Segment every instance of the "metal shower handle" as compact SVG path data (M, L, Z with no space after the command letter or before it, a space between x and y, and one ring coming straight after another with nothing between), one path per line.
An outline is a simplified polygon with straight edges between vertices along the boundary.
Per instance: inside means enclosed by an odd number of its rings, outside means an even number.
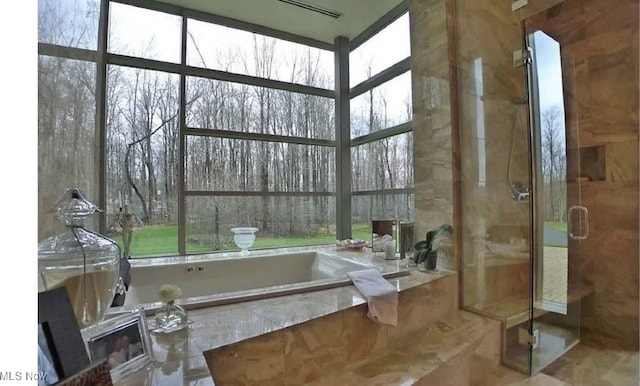
M589 213L587 208L583 206L579 205L575 205L570 207L568 211L568 217L567 215L568 223L568 232L570 238L577 240L586 240L589 236ZM572 215L575 211L579 211L584 213L585 223L584 230L586 231L582 232L582 226L581 227L581 234L576 236L573 232L573 228ZM580 224L582 225L582 216L580 216Z

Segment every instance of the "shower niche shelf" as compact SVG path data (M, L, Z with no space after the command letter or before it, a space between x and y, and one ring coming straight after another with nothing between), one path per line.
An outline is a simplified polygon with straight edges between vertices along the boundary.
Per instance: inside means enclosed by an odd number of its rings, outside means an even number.
M601 182L606 180L606 160L605 145L567 149L567 163L569 175L568 182ZM579 164L575 165L578 160Z

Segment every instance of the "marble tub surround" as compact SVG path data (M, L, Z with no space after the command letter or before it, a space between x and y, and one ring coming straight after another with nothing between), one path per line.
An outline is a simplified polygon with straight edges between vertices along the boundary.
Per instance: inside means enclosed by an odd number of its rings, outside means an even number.
M397 375L401 370L402 362L407 360L412 371L422 374L416 380L441 372L450 377L455 367L451 364L459 362L469 370L466 374L495 367L499 363L501 331L500 322L458 310L457 297L457 274L443 272L439 278L433 277L419 286L411 286L408 279L418 277L422 273L391 280L399 288L398 327L377 325L366 316L367 306L361 297L358 305L298 324L292 324L283 329L208 351L207 359L216 384L274 384L278 385L323 384L394 384L393 379L374 373L384 363L397 366L391 373ZM474 355L484 358L484 366L471 366ZM293 311L300 305L287 301ZM344 287L323 292L345 291ZM418 356L413 355L422 349L427 350ZM427 362L416 362L414 358L420 358ZM369 372L363 376L359 371ZM301 298L300 303L309 301Z
M353 285L341 287L232 304L189 310L188 317L191 322L188 329L180 333L186 334L186 340L179 335L175 340L163 340L164 336L152 335L156 363L121 380L118 385L156 384L161 385L213 385L214 381L209 370L211 366L211 352L224 352L232 347L241 351L244 346L249 347L245 356L250 362L275 360L268 350L274 345L273 337L284 337L284 330L311 323L325 317L344 318L344 322L351 327L345 339L353 343L345 355L353 360L361 357L376 347L383 347L382 341L387 339L387 332L366 318L366 300ZM401 293L433 282L431 289L441 297L455 292L456 273L447 271L436 273L419 272L413 268L411 275L394 278L388 281ZM380 255L364 252L344 251L354 259L376 265L403 266L403 261L387 261ZM249 384L265 376L262 372L246 375L246 368L229 366L223 364L221 373L236 371L247 376ZM423 303L439 309L441 303L425 299ZM401 315L408 315L410 311L405 304ZM415 330L413 322L402 327ZM448 308L453 309L458 303L451 303ZM442 316L441 312L434 312L434 316ZM230 359L234 360L238 358L235 354ZM426 293L422 290L420 294L425 297ZM343 252L329 246L339 253ZM268 369L265 374L271 374Z
M424 323L421 329L398 339L384 339L384 333L387 328L378 326L363 318L361 310L341 315L335 314L306 325L300 325L301 329L285 330L282 336L263 336L239 346L222 348L210 361L217 384L328 385L453 385L476 384L494 370L499 363L500 329L499 322L463 311L446 321L432 320ZM344 328L348 328L347 338L352 340L348 346L340 342L346 338ZM366 322L363 324L355 323L355 319ZM347 321L354 326L344 325Z
M192 335L205 350L211 350L314 320L332 314L360 306L366 318L367 300L353 285L331 289L259 300L248 302L193 310L189 312L189 319L193 322L191 325ZM425 273L416 271L410 275L388 280L401 294L410 289L419 292L424 298L421 303L432 306L432 314L436 316L441 314L435 310L444 308L451 309L458 303L445 304L444 300L434 298L455 292L455 273L447 271L439 273ZM408 321L399 325L396 329L415 329L420 318L424 318L425 313L415 312L413 319L408 317L411 313L410 301L400 295L398 306L398 317ZM421 289L424 284L431 284L425 289ZM426 296L429 292L433 296ZM367 322L374 323L367 318Z
M367 358L364 358L349 365L342 371L321 378L309 384L312 385L450 385L477 384L495 369L499 362L499 341L500 327L498 322L466 312L462 312L448 322L438 321L428 323L424 329L395 341L390 341L387 349Z

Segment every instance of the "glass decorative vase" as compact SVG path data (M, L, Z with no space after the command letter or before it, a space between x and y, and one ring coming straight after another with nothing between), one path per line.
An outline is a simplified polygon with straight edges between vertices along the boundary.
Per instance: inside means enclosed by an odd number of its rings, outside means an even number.
M248 249L252 246L256 238L255 234L258 230L258 228L250 227L238 227L230 229L234 236L233 238L235 243L241 250L241 255L244 256L250 255Z
M43 240L38 246L38 292L66 286L79 327L83 328L103 320L114 298L119 272L120 249L114 241L95 232L85 229L84 221L96 212L102 212L99 208L88 200L81 190L74 188L68 190L55 207L55 216L62 221L66 229L64 233Z
M162 332L167 333L180 330L187 326L187 315L186 311L172 300L163 304L160 309L156 313L154 319L156 326L155 332Z

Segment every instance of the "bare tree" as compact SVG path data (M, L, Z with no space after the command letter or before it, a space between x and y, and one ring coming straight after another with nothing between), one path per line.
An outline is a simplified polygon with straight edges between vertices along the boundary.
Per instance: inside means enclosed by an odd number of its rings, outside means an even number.
M566 161L566 155L562 132L564 128L562 109L557 105L553 105L541 113L541 127L542 169L545 192L545 204L546 210L545 219L552 221L560 221L564 220L564 210L566 203L564 184Z

